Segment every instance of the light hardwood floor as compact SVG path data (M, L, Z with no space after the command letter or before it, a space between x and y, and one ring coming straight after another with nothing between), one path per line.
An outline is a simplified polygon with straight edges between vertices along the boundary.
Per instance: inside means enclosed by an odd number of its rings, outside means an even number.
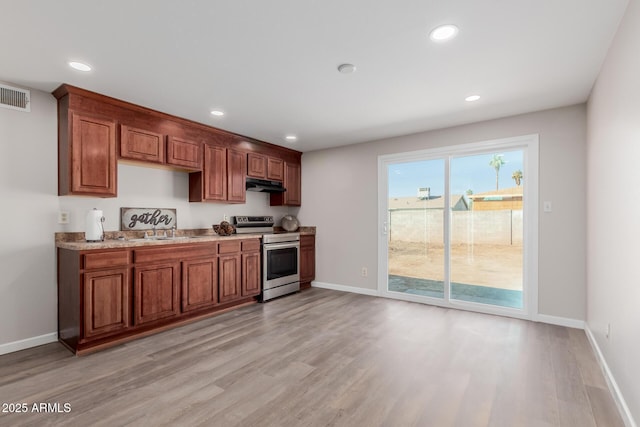
M623 426L583 331L562 327L327 290L313 289L264 304L258 304L79 358L57 343L0 356L0 402L13 403L69 403L70 413L0 413L0 425L147 426L169 425L192 426L512 426Z

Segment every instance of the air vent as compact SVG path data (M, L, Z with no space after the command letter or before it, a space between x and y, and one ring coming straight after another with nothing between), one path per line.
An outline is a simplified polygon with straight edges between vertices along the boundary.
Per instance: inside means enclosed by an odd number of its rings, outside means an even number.
M0 84L0 107L28 112L30 112L30 91Z

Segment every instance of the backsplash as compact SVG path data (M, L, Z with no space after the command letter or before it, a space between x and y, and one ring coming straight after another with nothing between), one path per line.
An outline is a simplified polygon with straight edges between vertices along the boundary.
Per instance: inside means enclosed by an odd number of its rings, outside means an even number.
M269 206L269 197L268 193L246 192L246 204L204 203L188 203L188 173L161 169L156 169L121 163L118 167L118 198L106 198L67 196L57 197L59 204L59 210L69 212L69 224L56 224L56 232L81 232L85 230L85 218L87 211L96 208L102 210L105 218L104 226L105 232L120 230L121 207L159 207L176 209L179 229L209 229L214 224L219 224L224 218L239 215L272 215L278 225L283 216L289 214L297 215L299 208Z

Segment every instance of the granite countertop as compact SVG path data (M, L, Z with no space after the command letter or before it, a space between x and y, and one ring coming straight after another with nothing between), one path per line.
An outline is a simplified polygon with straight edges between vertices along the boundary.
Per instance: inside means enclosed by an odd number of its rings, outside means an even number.
M255 233L235 234L228 236L221 236L216 234L209 229L194 230L176 230L176 238L144 239L142 232L120 231L113 231L105 232L105 240L98 242L86 242L84 239L84 233L80 232L70 233L55 233L55 242L57 248L61 248L75 250L89 250L155 246L181 244L189 244L209 242L214 242L226 240L238 240L256 238L262 238L264 233ZM297 233L304 235L315 235L315 227L300 227ZM286 233L284 230L276 228L275 233Z

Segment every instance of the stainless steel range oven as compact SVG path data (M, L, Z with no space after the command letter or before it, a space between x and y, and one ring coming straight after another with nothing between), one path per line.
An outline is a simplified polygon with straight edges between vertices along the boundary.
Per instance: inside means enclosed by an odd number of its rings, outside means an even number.
M300 276L299 272L300 256L300 237L299 233L285 233L281 234L265 234L263 237L263 283L262 302L266 301L280 296L299 291L300 289Z
M300 276L299 272L300 256L300 233L274 233L274 216L237 216L232 218L237 233L258 233L263 235L262 242L262 253L263 265L262 269L263 283L261 298L263 302L280 296L299 291L300 287Z

